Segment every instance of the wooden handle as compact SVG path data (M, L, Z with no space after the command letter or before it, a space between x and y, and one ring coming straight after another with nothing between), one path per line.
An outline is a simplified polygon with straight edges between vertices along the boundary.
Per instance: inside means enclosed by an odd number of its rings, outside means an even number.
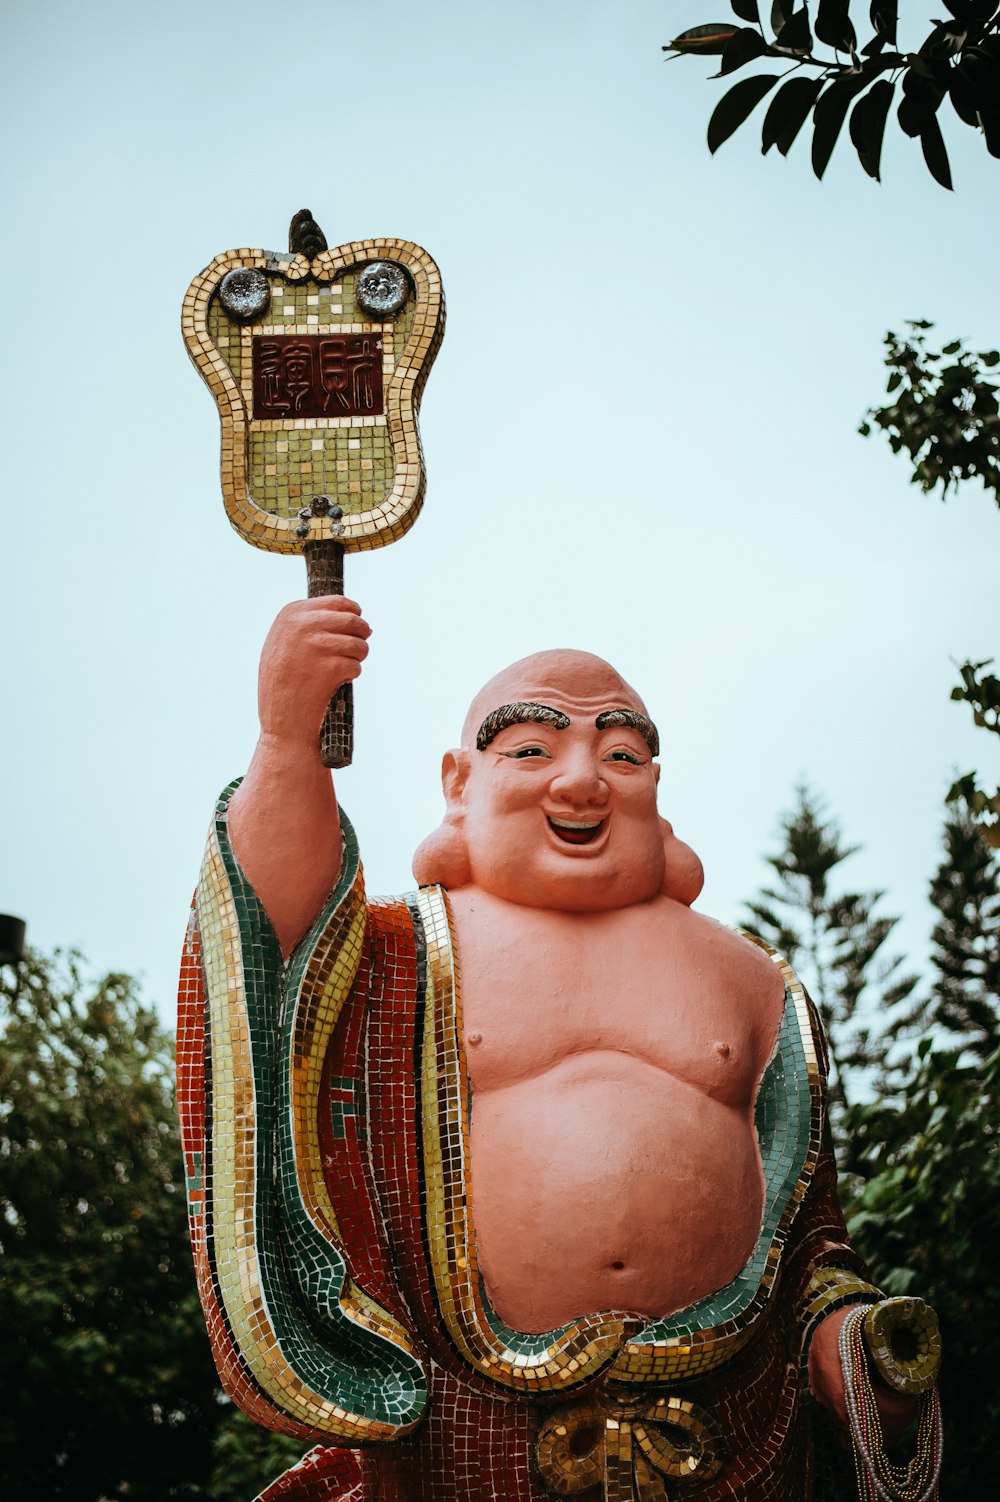
M330 702L320 732L320 751L324 766L335 769L351 765L353 753L353 683L347 682L340 687ZM306 560L309 598L332 595L344 595L344 547L334 540L318 540L304 544L303 550Z

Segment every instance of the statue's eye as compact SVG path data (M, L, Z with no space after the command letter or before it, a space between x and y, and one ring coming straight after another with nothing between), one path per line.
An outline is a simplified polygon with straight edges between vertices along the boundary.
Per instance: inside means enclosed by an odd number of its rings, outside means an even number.
M635 765L644 765L644 760L640 755L619 747L607 754L603 759L607 762L626 762Z
M528 759L533 758L550 759L550 753L544 746L533 745L499 753L509 759Z

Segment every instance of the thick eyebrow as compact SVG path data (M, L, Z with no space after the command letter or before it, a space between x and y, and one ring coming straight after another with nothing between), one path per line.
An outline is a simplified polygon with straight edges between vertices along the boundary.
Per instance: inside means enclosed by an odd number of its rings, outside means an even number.
M615 709L601 712L597 717L595 723L597 729L602 730L618 727L627 727L635 730L644 738L653 757L658 756L660 751L658 731L652 721L641 713L627 709Z
M489 713L480 726L476 738L477 750L484 751L497 735L513 725L525 723L536 723L560 730L568 728L570 721L568 716L544 704L524 701L517 701L500 706Z

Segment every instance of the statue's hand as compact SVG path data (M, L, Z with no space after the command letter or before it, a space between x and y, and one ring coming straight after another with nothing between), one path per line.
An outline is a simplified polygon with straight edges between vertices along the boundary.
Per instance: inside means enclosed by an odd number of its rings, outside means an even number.
M370 630L356 603L340 596L326 596L289 603L278 613L265 642L260 662L258 702L262 736L287 746L316 748L318 735L329 703L338 689L358 676L367 653Z
M286 957L305 932L335 884L340 867L341 845L337 805L330 774L320 759L319 734L328 703L341 685L357 677L367 653L370 631L356 603L338 596L324 596L288 604L278 615L263 646L259 677L260 737L247 775L229 803L229 826L234 852L269 915Z
M840 1329L850 1310L846 1308L831 1313L817 1325L811 1340L808 1361L809 1384L814 1397L825 1406L839 1427L846 1433L848 1429L848 1417L838 1342ZM918 1415L920 1398L893 1391L873 1375L873 1388L884 1437L890 1444L901 1436Z

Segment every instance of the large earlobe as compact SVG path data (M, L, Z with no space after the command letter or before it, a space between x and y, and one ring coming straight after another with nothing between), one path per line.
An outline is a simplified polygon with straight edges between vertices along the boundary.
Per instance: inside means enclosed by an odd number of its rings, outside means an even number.
M664 850L664 876L661 890L663 895L689 906L696 900L704 885L704 871L700 859L690 847L675 836L671 824L661 817L660 821Z
M462 818L449 812L440 826L419 845L412 862L412 871L418 886L440 885L452 891L471 884L472 874Z
M413 875L419 886L438 885L453 891L470 883L472 878L465 834L462 796L468 772L468 753L461 751L445 752L442 763L442 782L447 808L445 818L441 825L419 845L412 862Z

